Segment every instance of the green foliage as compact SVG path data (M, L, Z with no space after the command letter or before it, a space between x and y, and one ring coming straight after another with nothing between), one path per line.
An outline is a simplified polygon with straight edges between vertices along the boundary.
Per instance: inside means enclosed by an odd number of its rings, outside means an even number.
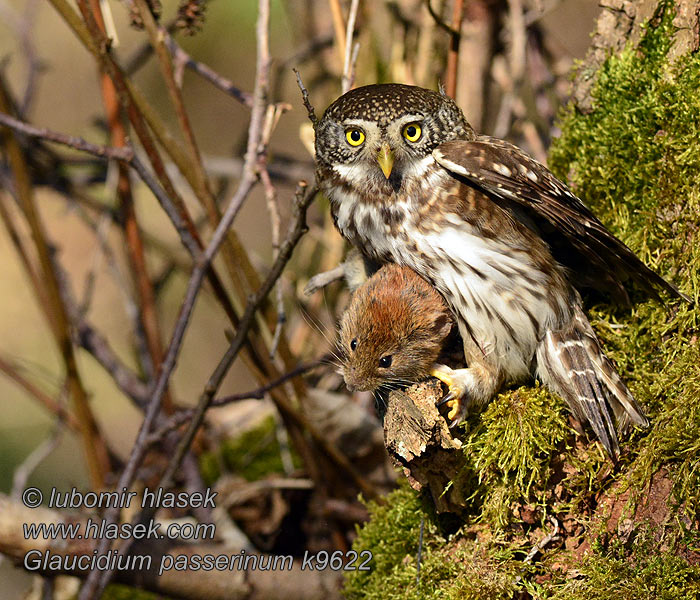
M596 444L589 442L584 450L574 449L562 404L540 388L523 388L498 396L481 415L472 415L464 431L466 477L474 483L465 528L451 537L441 533L437 522L422 509L418 496L404 487L390 497L388 506L371 506L372 519L359 533L355 548L372 550L375 558L372 573L350 575L347 588L348 598L511 598L516 587L536 598L562 600L687 599L700 597L700 568L686 558L688 548L698 552L697 532L686 524L700 512L700 327L697 308L680 301L647 300L634 291L635 308L622 309L601 304L586 308L599 337L652 423L647 431L632 431L622 443L623 460L614 473ZM561 116L562 135L550 152L550 165L596 213L606 225L647 263L700 303L700 54L689 55L670 65L665 57L671 44L673 12L669 1L654 18L640 44L608 59L599 72L593 94L594 112L583 115L570 105ZM628 511L642 498L653 475L663 467L673 482L670 517L664 523L663 535L678 540L677 545L660 543L658 530L640 534L645 525L637 524L631 543L625 545L613 535L608 544L594 543L591 551L576 560L565 551L548 548L525 573L521 559L544 534L545 528L536 529L530 537L514 508L527 502L540 507L540 516L573 517L584 526L597 516L581 512L597 493L631 490ZM421 583L415 584L415 559L421 514L426 514ZM605 522L599 522L584 534L589 539L605 530Z

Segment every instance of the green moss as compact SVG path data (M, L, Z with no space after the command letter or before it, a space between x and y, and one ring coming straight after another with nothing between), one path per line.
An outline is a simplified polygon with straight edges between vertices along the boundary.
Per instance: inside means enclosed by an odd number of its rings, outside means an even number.
M364 527L358 530L358 536L352 548L359 553L368 549L374 557L367 572L350 572L346 578L344 597L382 600L396 598L421 600L425 598L480 600L484 598L510 600L516 587L515 581L517 564L510 553L486 555L480 545L471 540L464 540L457 546L449 543L448 537L442 533L434 515L426 509L419 494L411 489L404 480L398 489L388 496L386 504L368 503L371 519ZM417 557L420 537L421 519L424 523L423 542L421 552L420 577L417 582Z
M105 590L102 596L101 595L102 600L167 600L167 597L125 585L119 584L110 584Z
M698 302L700 251L700 133L700 55L688 55L670 67L666 57L673 31L671 3L666 4L638 48L626 48L620 56L612 57L602 67L593 93L596 110L583 116L572 105L564 111L561 138L555 142L550 154L551 168L560 176L567 177L577 193L645 262L677 284ZM611 317L610 307L597 306L590 312L597 330L633 392L652 419L651 430L634 444L641 454L631 465L628 479L633 489L642 490L653 474L663 465L671 469L677 503L696 508L700 497L697 457L700 446L700 382L697 334L698 310L684 303L677 303L672 312L659 302L649 301Z
M572 432L567 425L563 403L540 387L522 388L497 396L482 413L472 416L468 423L468 432L463 440L467 466L474 474L474 509L484 521L499 529L508 525L512 517L512 505L530 503L545 505L549 495L548 484L552 471L552 462L559 454L562 444Z
M598 548L588 555L578 568L579 576L551 590L551 595L546 595L553 600L647 600L651 598L658 600L696 600L700 594L700 567L689 564L687 560L667 550L659 551L658 546L650 536L643 540L637 539L631 549L618 541L605 550Z
M652 382L649 389L653 397L664 397L664 404L653 423L652 429L641 445L639 457L631 467L628 477L628 484L641 495L651 475L663 467L669 470L669 477L674 482L672 502L676 508L692 513L697 517L700 504L700 422L700 350L697 344L690 347L668 366L659 380Z
M275 435L276 424L274 418L270 416L264 420L258 425L242 433L236 438L224 441L218 451L218 455L213 453L205 453L200 461L200 465L203 473L209 483L214 482L221 472L221 462L227 470L243 477L250 481L255 481L272 473L284 473L279 444ZM292 460L297 467L300 463L297 456L292 452Z
M686 239L678 239L681 232L695 234L698 222L698 198L697 185L700 174L700 153L697 148L700 129L700 99L696 92L700 84L700 57L691 54L670 70L665 56L668 49L672 12L666 11L659 27L652 28L638 48L627 48L618 56L612 57L602 66L593 94L596 109L590 114L581 116L572 105L565 109L561 123L562 135L554 144L550 152L550 166L556 174L569 180L576 192L606 223L619 236L649 263L672 276L681 267L687 267L685 252L692 250Z
M221 475L221 469L217 453L213 452L204 452L200 455L199 462L199 466L202 477L206 485L210 486L214 484Z

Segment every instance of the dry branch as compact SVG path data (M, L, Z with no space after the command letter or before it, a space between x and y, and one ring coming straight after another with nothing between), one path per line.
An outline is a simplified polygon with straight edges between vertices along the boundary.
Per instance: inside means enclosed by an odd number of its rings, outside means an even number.
M0 356L0 370L10 379L36 399L51 413L55 415L69 426L72 431L79 431L79 423L71 413L67 411L63 405L21 374L18 368L5 358Z
M70 393L81 430L81 438L93 486L99 490L104 484L105 476L110 467L110 459L106 445L98 429L78 367L70 331L70 324L60 292L58 280L54 267L51 252L44 225L35 204L34 192L23 150L15 137L16 133L9 131L3 137L3 145L6 149L15 184L15 191L22 211L29 226L38 259L42 282L43 292L48 303L45 307L46 315L64 364ZM0 113L10 113L11 103L4 82L0 81Z

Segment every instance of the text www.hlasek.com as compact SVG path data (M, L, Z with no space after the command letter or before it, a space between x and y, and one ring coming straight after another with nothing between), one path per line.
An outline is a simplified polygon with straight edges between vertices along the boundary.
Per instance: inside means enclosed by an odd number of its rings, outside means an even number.
M163 523L151 520L146 524L138 524L125 523L119 524L109 523L104 520L95 521L88 519L87 523L23 523L24 539L43 539L47 540L66 539L137 539L179 539L184 540L215 539L215 525L210 523L170 523L162 530Z

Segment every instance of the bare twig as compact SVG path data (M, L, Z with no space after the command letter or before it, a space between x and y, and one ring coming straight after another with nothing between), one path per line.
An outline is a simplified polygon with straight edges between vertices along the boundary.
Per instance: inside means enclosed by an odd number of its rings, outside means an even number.
M201 185L201 178L197 175L200 165L194 164L170 134L164 123L129 79L124 76L123 72L109 51L109 42L97 25L91 11L85 8L85 0L80 0L80 6L85 20L84 24L66 0L49 0L84 45L91 52L114 81L120 102L126 111L158 178L165 192L180 213L179 221L189 230L190 236L196 240L200 250L203 246L185 205L167 175L163 161L154 142L153 134L162 147L171 157L207 211L212 225L218 225L220 218L218 209L208 188ZM256 286L259 279L251 265L247 254L233 230L229 231L225 246L224 259L234 282L236 291L243 296L238 303L242 310L245 292ZM210 268L207 273L217 298L233 324L238 323L233 304L215 270ZM265 361L266 356L255 346L251 344L252 361ZM280 354L286 363L292 359L285 343L280 343Z
M315 196L315 190L307 191L304 183L295 199L293 219L289 232L274 264L261 288L252 296L240 321L238 330L229 348L217 366L209 380L186 430L179 442L172 458L157 487L166 489L172 486L172 480L191 444L195 434L203 420L204 415L229 368L244 345L249 331L254 322L255 314L275 284L299 240L306 230L306 209ZM145 418L134 445L128 462L116 489L130 485L136 466L144 452L149 440L148 432L156 414L152 408L157 402L159 390L163 389L162 379L170 375L165 369L172 370L170 358L173 350L182 338L181 334L176 337L181 327L176 326L176 333L165 361L162 374L148 408ZM102 577L96 590L98 594L109 581L109 575ZM107 540L102 551L106 550L109 544ZM221 223L227 220L228 210ZM150 414L154 415L150 420L146 428Z
M35 28L38 0L29 0L25 5L22 15L17 14L13 8L4 2L0 3L0 20L10 24L10 28L17 37L21 50L21 55L27 65L27 82L16 112L22 117L28 113L33 103L38 76L42 69L42 63L37 57L33 36Z
M544 550L545 547L552 542L560 539L559 532L559 521L553 516L548 514L547 519L553 526L553 530L546 535L534 545L523 560L523 564L526 565L531 564L536 555ZM514 582L517 585L523 580L522 572L515 577Z
M17 367L3 357L0 357L0 370L8 377L47 408L52 413L67 424L74 431L79 431L79 424L75 418L63 405L41 389L31 381L22 375Z
M48 242L43 223L37 210L28 168L23 151L14 134L4 136L4 143L14 178L17 196L31 232L34 245L36 249L42 276L46 290L49 312L47 316L63 361L76 416L81 426L81 439L94 489L100 489L104 482L104 478L110 467L110 460L105 442L101 436L88 401L88 397L81 378L70 334L70 324L61 298L56 274L52 263L50 246ZM11 104L4 82L0 82L0 111L9 112Z
M186 330L207 270L220 246L243 201L252 188L255 181L255 175L246 170L238 190L231 201L205 252L198 254L195 267L191 275L186 292L157 383L149 401L143 421L127 463L120 477L117 489L130 486L147 447L148 435L160 410L162 399L177 361ZM79 595L79 600L85 600L98 597L109 581L112 571L93 571L86 581ZM104 514L107 523L115 523L119 511L111 509ZM109 546L110 540L104 538L100 543L99 552L104 552Z
M318 124L318 119L316 115L315 110L309 99L309 94L307 89L304 85L302 81L300 73L294 68L294 72L296 76L298 86L302 94L303 103L307 111L308 117L314 127Z
M158 372L163 358L159 317L156 308L153 286L148 270L140 228L137 222L131 185L127 165L120 162L116 165L118 172L116 192L120 207L121 219L131 277L138 297L137 311L134 317L134 333L139 343L142 367L145 372L151 374ZM125 128L122 109L120 105L115 84L107 73L100 73L102 97L113 147L127 147L127 132ZM113 40L115 32L109 30L112 17L109 6L99 0L90 0L91 9L99 28ZM172 403L169 395L165 400L166 410L172 410ZM111 23L113 31L115 26ZM104 15L103 9L107 11Z
M71 147L94 155L103 158L109 158L129 162L133 159L134 154L130 147L118 148L93 144L81 138L52 131L48 129L35 127L26 123L16 119L7 114L0 112L0 124L4 125L20 133L33 137L37 137Z
M193 176L194 189L198 197L210 214L210 219L215 223L218 212L209 188L209 183L202 165L199 150L183 100L181 92L174 78L172 65L168 51L164 41L168 33L156 23L146 0L134 0L155 51L159 66L175 111L180 131L184 139Z
M342 80L342 93L344 94L352 88L355 76L355 63L359 47L357 44L353 49L353 38L356 20L359 4L359 0L352 0L349 12L345 37L345 45L344 62Z
M425 0L425 4L430 15L436 24L442 29L454 37L459 37L460 33L459 28L453 28L448 24L444 22L440 16L434 10L431 3L431 0Z
M452 19L452 29L454 33L451 34L447 60L446 79L446 94L452 98L456 98L457 82L457 72L459 56L460 37L459 33L461 26L463 14L463 0L454 0Z
M159 485L166 488L172 486L172 479L202 420L228 370L243 346L249 329L253 324L255 314L275 284L282 272L299 240L306 231L306 210L315 196L315 189L307 190L306 184L302 182L298 188L293 208L292 220L287 236L267 277L260 288L249 300L235 336L228 349L210 377L186 432L181 439L174 455Z
M123 364L107 341L87 320L80 307L75 299L67 277L56 263L61 294L74 330L77 344L91 354L97 361L109 374L119 389L138 406L142 408L146 405L148 397L148 386L140 380L136 374Z
M98 157L124 161L132 166L153 193L180 235L183 244L192 255L197 255L201 252L199 240L191 235L191 230L183 219L180 212L169 196L158 184L153 176L138 158L131 147L118 148L90 143L81 138L60 133L44 128L37 128L0 112L0 124L26 135L40 138L74 148L91 154Z
M258 154L258 172L263 186L268 212L270 218L273 259L277 257L280 246L280 215L276 192L267 168L267 154L266 149L269 145L272 132L288 105L268 105L265 118ZM282 289L280 282L276 283L276 291L277 319L273 337L269 351L270 358L274 358L282 333L283 326L286 320L283 301Z
M277 200L276 191L273 185L264 161L261 160L260 171L260 178L264 188L267 208L270 217L273 258L276 258L279 250L280 222L279 206ZM282 333L282 329L286 319L286 315L284 310L282 286L277 281L276 288L277 320L269 355L273 359Z
M558 539L559 527L559 522L554 516L548 515L547 520L553 525L553 529L536 544L532 548L524 559L523 562L527 564L531 563L535 556L545 548L550 543Z
M191 275L161 370L127 463L120 477L117 489L130 486L147 448L148 437L159 413L163 396L176 363L193 310L206 273L214 257L225 240L229 229L257 179L258 152L263 132L270 59L268 46L269 0L259 0L259 11L257 31L258 45L258 55L256 69L256 82L248 134L248 142L243 175L236 192L230 201L205 251L195 255L195 267ZM94 571L89 575L79 595L79 600L87 600L99 596L114 575L112 570ZM242 336L236 335L234 358L242 347L257 310L257 306L248 313L248 308L238 324L238 332L245 332ZM171 463L177 469L191 442L183 438L179 444ZM112 508L105 512L105 522L116 523L119 510ZM110 544L110 540L104 538L99 544L98 553L105 552ZM168 482L172 476L170 472L173 467L169 467L162 479ZM251 321L244 330L243 325L245 317ZM198 425L189 430L193 438ZM269 288L259 301L266 299ZM202 408L202 417L207 407ZM283 256L281 251L278 260Z
M167 175L164 163L156 147L148 125L186 178L194 190L198 190L194 173L189 160L170 135L162 122L130 81L124 77L123 73L107 50L109 43L83 0L79 3L85 19L84 24L69 3L65 0L50 0L52 4L88 50L92 53L112 79L115 85L120 103L126 111L133 126L153 167L157 178L163 186L163 190L159 190L159 185L154 185L155 180L137 158L132 160L132 165L152 190L175 226L188 250L194 257L203 247L188 211ZM215 271L210 269L208 275L217 298L233 323L237 321L232 304L224 287ZM241 250L240 261L246 264L247 257ZM171 210L174 205L175 211Z
M36 469L56 448L60 442L64 432L63 424L60 419L55 425L52 433L37 446L14 471L11 491L11 495L14 499L19 500L30 476Z
M145 65L153 53L153 48L149 42L144 43L131 54L131 56L124 60L124 73L130 76L132 75ZM173 18L165 24L164 28L169 34L173 34L177 27L177 18Z
M12 219L10 209L5 203L5 196L0 193L0 216L7 232L8 236L16 251L32 285L33 290L38 301L52 329L56 327L51 314L47 293L38 269L31 258L28 251L23 242L19 232ZM12 183L8 177L1 176L0 179L0 184L8 190L12 189ZM0 119L4 115L0 112Z
M343 62L344 56L344 50L346 45L345 32L345 27L339 0L329 0L329 5L331 12L332 20L335 36L335 44L339 60Z
M243 104L248 107L252 107L252 95L248 92L241 90L228 79L216 72L210 67L199 61L194 60L169 34L165 38L165 44L172 55L174 60L182 64L214 85L218 89L231 96Z
M284 384L291 380L317 368L323 365L332 358L331 355L325 355L317 360L303 364L261 387L246 392L224 396L211 401L210 407L221 407L229 404L246 400L257 399L263 399L271 390ZM183 409L172 415L164 425L158 430L152 433L149 437L149 444L162 440L166 434L182 425L191 421L195 414L195 409Z

